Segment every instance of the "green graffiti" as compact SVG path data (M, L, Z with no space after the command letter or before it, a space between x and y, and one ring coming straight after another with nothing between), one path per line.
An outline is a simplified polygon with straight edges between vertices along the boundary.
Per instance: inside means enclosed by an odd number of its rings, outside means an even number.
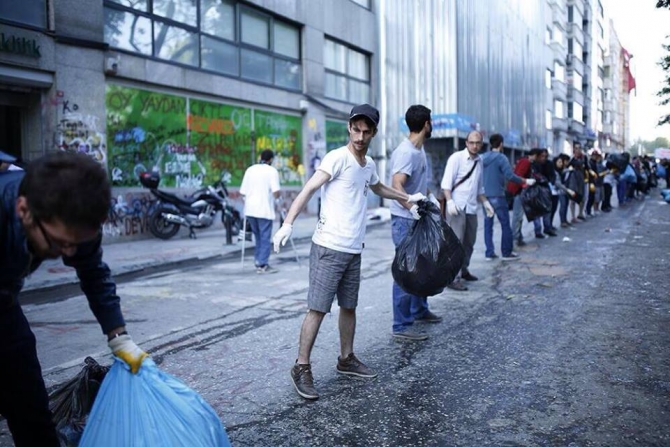
M334 121L326 120L326 149L329 151L347 145L349 141L348 127L346 122Z

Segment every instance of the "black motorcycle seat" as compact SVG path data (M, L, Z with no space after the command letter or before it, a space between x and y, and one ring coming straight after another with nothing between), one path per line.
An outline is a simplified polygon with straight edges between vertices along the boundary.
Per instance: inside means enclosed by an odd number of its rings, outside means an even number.
M177 196L177 195L160 190L156 190L156 194L162 199L168 202L171 202L186 206L190 206L194 201L188 198L185 199Z

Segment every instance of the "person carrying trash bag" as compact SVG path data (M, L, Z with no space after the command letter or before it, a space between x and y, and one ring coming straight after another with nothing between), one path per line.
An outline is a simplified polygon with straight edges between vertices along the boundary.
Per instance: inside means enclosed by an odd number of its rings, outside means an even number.
M147 354L136 345L126 331L119 298L109 268L102 260L102 224L107 219L111 195L111 188L105 169L97 162L85 154L54 152L30 162L24 171L0 171L0 356L4 362L0 374L3 389L0 393L0 413L5 417L17 447L60 447L37 354L35 337L18 301L25 277L37 269L44 260L62 257L64 264L75 269L89 306L107 337L109 349L135 374Z
M418 203L417 212L421 218L415 221L404 240L397 246L392 268L392 273L395 283L407 293L422 297L432 296L438 294L457 277L462 267L466 256L464 248L457 236L442 217L440 208L433 201L423 201Z
M410 131L409 136L403 140L391 155L390 168L393 188L411 194L418 192L428 194L428 199L439 207L437 200L433 194L429 193L427 185L427 160L423 145L424 141L430 138L432 130L430 109L422 105L412 105L406 111L405 120ZM398 340L415 341L427 340L428 336L423 333L412 331L413 323L440 323L443 319L429 310L427 296L408 293L394 281L392 289L393 322L392 329L393 337ZM419 216L417 210L420 205L407 202L391 201L390 206L393 244L397 247L403 243Z

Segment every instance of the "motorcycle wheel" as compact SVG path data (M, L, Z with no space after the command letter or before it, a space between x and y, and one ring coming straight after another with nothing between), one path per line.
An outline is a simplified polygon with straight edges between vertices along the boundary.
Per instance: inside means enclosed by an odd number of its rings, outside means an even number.
M166 221L162 216L162 212L165 210L159 209L149 217L149 229L152 234L156 237L160 239L166 240L171 238L176 235L179 230L180 225L178 224Z
M225 229L229 228L228 225L230 222L231 234L232 236L236 236L239 235L241 224L242 223L237 223L236 220L231 217L224 214L222 217L222 223Z

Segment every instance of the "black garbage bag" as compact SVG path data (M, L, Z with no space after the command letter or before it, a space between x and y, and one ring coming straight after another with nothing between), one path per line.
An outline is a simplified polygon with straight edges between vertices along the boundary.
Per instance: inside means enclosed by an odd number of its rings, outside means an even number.
M66 447L77 447L83 433L87 418L102 382L110 367L100 365L92 357L86 357L83 369L73 378L54 391L49 395L50 405L58 435Z
M620 172L626 171L625 170L629 162L628 158L625 157L623 153L611 153L608 157L608 161L615 165Z
M552 204L551 191L548 186L540 183L537 183L522 190L522 203L525 215L529 222L550 212Z
M465 258L465 254L462 244L448 224L443 220L439 208L430 201L422 201L418 203L421 219L415 222L404 241L396 248L396 252L392 267L392 274L395 281L406 292L423 297L431 296L441 293L444 288L454 280L461 268Z

